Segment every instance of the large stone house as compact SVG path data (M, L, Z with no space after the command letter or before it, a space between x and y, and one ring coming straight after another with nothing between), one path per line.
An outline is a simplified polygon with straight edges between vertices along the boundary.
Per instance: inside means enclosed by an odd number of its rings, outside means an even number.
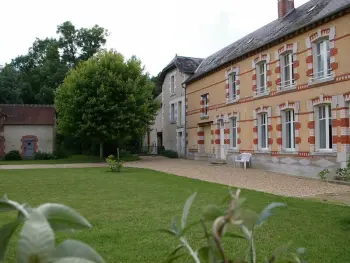
M53 105L28 105L6 104L0 104L0 159L4 157L6 153L12 150L18 150L23 157L28 159L33 158L35 152L39 151L51 153L54 151L55 137L56 132L55 129L56 124L55 111Z
M163 69L159 77L159 82L162 87L161 100L161 109L158 113L155 123L151 128L152 130L144 145L149 145L164 146L165 149L178 152L180 157L185 157L185 91L182 85L182 83L195 73L195 71L202 61L204 59L180 56L176 55L174 59Z
M245 152L253 153L253 166L275 171L313 177L320 171L326 168L333 172L337 168L345 165L350 149L349 109L350 101L350 0L312 0L295 9L293 0L277 0L279 18L208 57L201 64L195 74L186 81L187 113L187 157L197 159L210 158L222 160L231 163L238 154Z

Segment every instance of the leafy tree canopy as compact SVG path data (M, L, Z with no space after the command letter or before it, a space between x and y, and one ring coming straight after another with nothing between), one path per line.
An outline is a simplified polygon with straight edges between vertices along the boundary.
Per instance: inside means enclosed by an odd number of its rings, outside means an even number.
M84 61L98 52L106 42L106 37L109 35L107 30L97 25L91 28L84 28L76 29L72 23L67 21L57 27L58 38L36 39L26 55L19 56L10 63L4 66L0 73L0 103L17 103L40 104L52 104L54 100L54 92L64 79L69 69L77 65L80 61Z
M112 51L100 52L86 61L81 63L75 68L70 70L62 85L56 90L55 105L58 115L58 131L64 134L71 134L83 138L87 138L100 143L100 154L102 158L103 142L109 140L116 140L124 143L131 139L144 133L155 118L156 112L159 106L154 102L152 93L154 85L147 73L146 75L140 61L135 56L127 60L119 53Z

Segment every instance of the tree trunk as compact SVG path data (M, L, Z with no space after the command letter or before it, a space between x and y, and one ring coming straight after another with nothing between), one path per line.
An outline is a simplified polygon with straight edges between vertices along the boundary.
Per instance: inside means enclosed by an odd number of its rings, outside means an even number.
M103 157L103 142L100 142L100 158L102 161Z

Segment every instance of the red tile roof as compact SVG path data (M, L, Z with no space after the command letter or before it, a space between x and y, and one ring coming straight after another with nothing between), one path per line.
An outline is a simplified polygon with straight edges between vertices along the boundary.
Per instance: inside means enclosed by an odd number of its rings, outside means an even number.
M0 112L7 117L5 117L4 125L55 125L55 110L53 105L44 105L12 104L0 104Z

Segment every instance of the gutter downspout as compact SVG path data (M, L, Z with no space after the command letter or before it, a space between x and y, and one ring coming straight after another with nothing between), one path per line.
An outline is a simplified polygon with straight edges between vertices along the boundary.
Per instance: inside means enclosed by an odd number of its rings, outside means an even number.
M181 82L181 86L184 88L185 92L185 117L184 134L185 144L184 151L185 151L184 155L187 160L187 106L186 108L187 104L187 100L186 102L187 97L187 93L186 84L182 83Z

